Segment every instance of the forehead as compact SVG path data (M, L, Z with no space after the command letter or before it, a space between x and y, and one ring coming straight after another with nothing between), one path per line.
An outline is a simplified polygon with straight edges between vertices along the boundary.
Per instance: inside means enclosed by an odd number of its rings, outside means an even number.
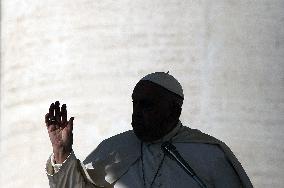
M163 96L163 92L166 92L161 87L156 84L153 83L149 81L139 81L135 87L132 94L132 98L147 98L151 99L161 97Z

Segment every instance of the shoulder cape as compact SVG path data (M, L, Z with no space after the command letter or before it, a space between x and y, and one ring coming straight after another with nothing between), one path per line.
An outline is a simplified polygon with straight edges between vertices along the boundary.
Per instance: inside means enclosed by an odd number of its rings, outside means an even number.
M87 166L88 176L92 181L96 185L102 187L111 185L118 180L121 176L127 172L130 166L140 159L140 146L141 142L135 135L132 130L119 134L114 136L107 139L100 143L98 147L83 161L83 166ZM219 140L196 129L191 129L187 127L182 126L178 134L172 139L173 143L196 143L213 144L219 146L223 151L228 160L231 164L240 178L243 188L253 188L249 178L246 173L241 164L227 145Z

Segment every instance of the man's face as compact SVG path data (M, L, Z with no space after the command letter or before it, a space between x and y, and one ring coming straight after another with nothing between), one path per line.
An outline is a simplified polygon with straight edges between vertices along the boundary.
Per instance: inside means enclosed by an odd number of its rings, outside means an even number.
M171 106L169 100L167 100L164 89L151 82L147 81L140 81L134 89L132 96L133 104L132 125L134 132L139 139L143 141L152 141L157 140L161 138L173 128L171 114Z

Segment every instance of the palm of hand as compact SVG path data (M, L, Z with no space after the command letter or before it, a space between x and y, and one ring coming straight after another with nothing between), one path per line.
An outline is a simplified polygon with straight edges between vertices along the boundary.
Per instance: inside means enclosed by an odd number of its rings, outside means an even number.
M49 109L49 113L46 114L45 119L46 124L48 131L51 143L52 143L53 149L58 151L61 150L67 151L71 151L73 142L73 132L72 134L73 126L73 118L72 116L68 122L67 119L67 113L66 106L67 105L63 104L60 111L60 104L57 100L56 102L51 104Z

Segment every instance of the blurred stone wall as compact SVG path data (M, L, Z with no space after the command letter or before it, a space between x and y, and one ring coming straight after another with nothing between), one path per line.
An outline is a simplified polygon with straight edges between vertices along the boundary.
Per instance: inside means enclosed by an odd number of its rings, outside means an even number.
M128 0L80 0L43 1L23 0L1 0L1 116L0 139L0 187L11 188L25 187L36 188L48 188L48 183L45 173L45 163L52 150L44 123L44 116L51 102L58 100L67 104L69 114L75 116L74 127L74 150L78 158L82 160L90 152L104 139L131 128L131 95L133 87L143 75L156 71L168 71L180 81L184 88L185 100L181 119L184 125L199 129L219 138L228 144L242 163L255 187L284 187L284 145L284 115L284 0L247 0L217 1L203 0L199 1L187 0L146 0L142 1Z

